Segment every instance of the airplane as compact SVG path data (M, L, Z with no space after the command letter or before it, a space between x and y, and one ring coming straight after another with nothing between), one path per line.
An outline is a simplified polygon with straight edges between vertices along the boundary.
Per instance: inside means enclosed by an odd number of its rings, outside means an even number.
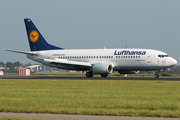
M31 51L28 52L24 51L13 50L9 49L4 49L7 51L19 53L26 54L28 58L35 61L46 65L49 66L67 70L86 71L86 77L93 77L94 74L99 74L103 77L107 77L109 73L110 74L116 71L120 73L121 74L135 74L139 72L140 71L156 71L155 74L155 78L159 78L160 71L165 70L170 67L177 65L177 61L173 58L169 56L164 52L158 51L160 50L146 49L128 49L130 48L124 49L66 49L49 44L42 35L30 18L25 18L24 20L27 33L27 35Z

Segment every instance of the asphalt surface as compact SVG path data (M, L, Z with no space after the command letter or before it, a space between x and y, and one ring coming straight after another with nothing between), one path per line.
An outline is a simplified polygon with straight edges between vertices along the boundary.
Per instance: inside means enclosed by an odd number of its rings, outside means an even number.
M105 78L99 77L47 77L31 76L0 76L0 79L57 79L62 80L60 79L75 80L159 80L174 81L180 81L180 78L170 78L172 77L163 78L159 77L161 78L156 78L140 77L105 77L107 78L103 77Z
M89 115L71 115L55 114L42 114L26 113L0 113L0 118L24 118L39 119L43 119L60 120L179 120L179 118L166 118L150 117L136 117L120 116L105 116Z

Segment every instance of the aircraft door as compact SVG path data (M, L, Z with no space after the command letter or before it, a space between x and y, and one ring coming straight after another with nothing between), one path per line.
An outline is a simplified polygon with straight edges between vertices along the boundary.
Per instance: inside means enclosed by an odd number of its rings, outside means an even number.
M147 63L151 63L152 59L152 54L150 53L148 53L147 58Z
M47 53L46 56L47 54L47 59L51 59L51 55L52 57L51 53Z

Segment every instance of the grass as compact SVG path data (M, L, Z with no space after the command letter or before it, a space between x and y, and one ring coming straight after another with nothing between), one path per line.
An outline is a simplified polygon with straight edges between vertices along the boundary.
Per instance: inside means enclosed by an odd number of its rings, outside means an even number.
M80 72L76 73L46 73L41 72L37 73L31 73L31 76L47 77L86 77L85 72L83 73ZM128 77L141 77L146 78L153 77L154 79L154 74L128 74ZM175 78L180 78L180 74L173 74L170 76L162 76L161 74L160 78L170 78L168 77ZM124 75L120 74L109 74L108 77L124 77ZM18 76L18 73L5 73L4 76ZM94 77L102 77L98 74L95 74Z
M23 79L25 80L9 79L0 79L0 112L9 112L32 113L42 113L65 114L72 114L95 115L104 115L127 116L138 116L161 117L180 117L180 81L132 81L102 80L42 80Z

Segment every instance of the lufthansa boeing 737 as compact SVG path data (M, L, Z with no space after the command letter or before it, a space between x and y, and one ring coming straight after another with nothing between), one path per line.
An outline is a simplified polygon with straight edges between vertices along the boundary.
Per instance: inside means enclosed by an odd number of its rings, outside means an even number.
M93 77L94 74L99 74L103 77L106 77L114 71L118 71L121 74L135 74L139 72L140 71L156 71L155 73L155 77L158 78L159 76L159 71L164 70L177 64L177 61L171 57L170 57L165 53L157 50L147 49L65 49L49 44L44 38L40 32L36 27L32 21L31 19L27 18L28 19L24 19L28 39L31 51L29 52L28 52L13 50L6 49L6 51L16 52L19 53L26 54L28 58L37 62L50 66L62 69L70 70L83 71L87 71L86 74L87 77Z

